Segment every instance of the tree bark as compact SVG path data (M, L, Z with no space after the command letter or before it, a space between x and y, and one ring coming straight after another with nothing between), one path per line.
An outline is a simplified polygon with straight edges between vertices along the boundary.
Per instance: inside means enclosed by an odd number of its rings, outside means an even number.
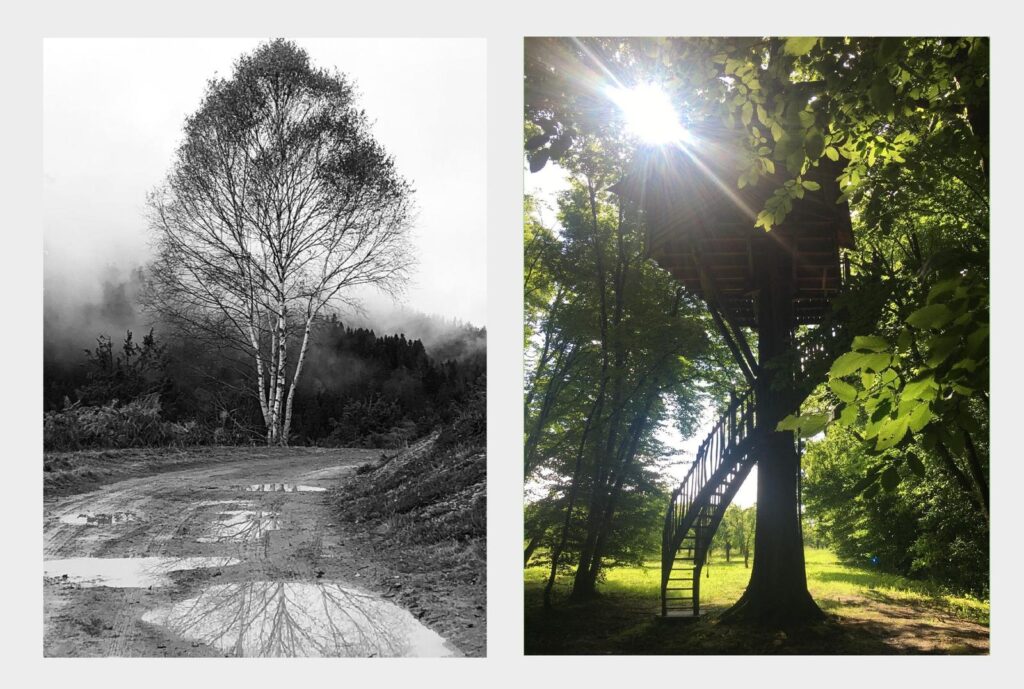
M312 316L307 316L302 342L296 367L288 394L282 433L284 440L283 444L287 445L287 440L289 436L292 417L293 401L295 393L302 371L308 347L312 321Z
M277 331L277 350L276 354L275 391L272 416L273 420L273 431L275 443L283 446L287 444L287 437L282 435L282 411L284 391L287 386L287 314L283 301L281 302Z
M761 439L754 451L758 461L757 516L754 539L754 559L750 582L741 599L722 616L724 620L747 622L760 626L789 627L824 618L824 614L812 599L807 589L804 555L798 511L797 475L799 470L799 461L792 432L774 431L778 422L791 411L793 380L781 379L780 372L769 363L791 347L791 335L795 324L792 311L792 263L774 238L765 238L759 253L758 339L760 370L756 392L757 413Z

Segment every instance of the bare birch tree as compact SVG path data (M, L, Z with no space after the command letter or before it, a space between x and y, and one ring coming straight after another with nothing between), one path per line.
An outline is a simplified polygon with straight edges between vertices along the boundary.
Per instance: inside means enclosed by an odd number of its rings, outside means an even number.
M296 386L301 376L314 320L333 304L352 303L351 288L370 285L395 295L401 291L412 261L407 239L412 213L412 186L396 172L393 160L371 136L365 114L356 108L352 86L342 74L311 67L307 54L293 43L278 39L237 60L231 79L211 79L201 108L186 121L183 141L166 181L148 199L157 255L150 267L145 303L163 318L240 350L250 359L268 444L287 444ZM288 359L298 346L294 364Z

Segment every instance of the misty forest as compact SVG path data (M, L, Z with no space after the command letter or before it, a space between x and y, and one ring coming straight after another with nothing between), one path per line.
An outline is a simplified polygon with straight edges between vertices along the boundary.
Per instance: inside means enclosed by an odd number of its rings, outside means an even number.
M988 40L983 38L538 38L525 41L524 480L525 647L531 654L844 653L988 653L989 604L989 159Z
M318 66L300 44L277 38L237 57L229 75L208 73L204 94L181 126L175 151L146 197L130 200L147 235L148 257L135 263L112 260L98 270L46 271L43 398L47 655L223 655L328 656L481 655L484 641L486 331L456 316L432 315L403 304L412 280L435 280L418 261L418 221L438 203L406 177L359 101L358 81L330 65ZM262 613L250 607L257 591L272 592Z

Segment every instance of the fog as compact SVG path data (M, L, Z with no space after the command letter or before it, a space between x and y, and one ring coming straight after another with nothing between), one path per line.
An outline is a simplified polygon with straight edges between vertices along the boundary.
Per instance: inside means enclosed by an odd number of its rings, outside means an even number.
M47 39L44 48L44 334L48 358L79 356L102 332L119 341L126 330L145 331L148 318L135 308L136 270L148 261L150 238L144 215L146 194L160 184L170 167L185 118L199 106L209 77L230 75L234 59L258 46L261 39ZM486 325L485 242L485 43L478 39L296 39L317 67L336 67L357 83L358 102L373 122L374 135L395 159L398 171L413 182L418 213L412 240L419 265L400 303L366 290L357 294L364 304L363 313L340 313L343 322L372 327L379 333L401 332L439 347L450 325Z

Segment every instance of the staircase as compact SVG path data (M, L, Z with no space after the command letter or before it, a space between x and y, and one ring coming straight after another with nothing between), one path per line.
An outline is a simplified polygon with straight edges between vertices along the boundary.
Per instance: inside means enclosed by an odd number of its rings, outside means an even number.
M695 618L700 616L699 599L700 574L713 536L734 496L756 462L754 449L763 431L758 425L754 388L734 399L699 448L689 472L672 494L664 523L662 551L662 617ZM795 343L794 389L796 399L802 399L811 392L836 355L835 344L843 342L837 330L823 328ZM796 438L798 454L802 448L802 439Z
M752 388L740 397L732 400L727 411L718 421L699 448L695 460L685 478L672 494L664 525L662 553L662 617L698 617L700 575L710 542L728 506L756 460L750 455L758 434L754 392Z

